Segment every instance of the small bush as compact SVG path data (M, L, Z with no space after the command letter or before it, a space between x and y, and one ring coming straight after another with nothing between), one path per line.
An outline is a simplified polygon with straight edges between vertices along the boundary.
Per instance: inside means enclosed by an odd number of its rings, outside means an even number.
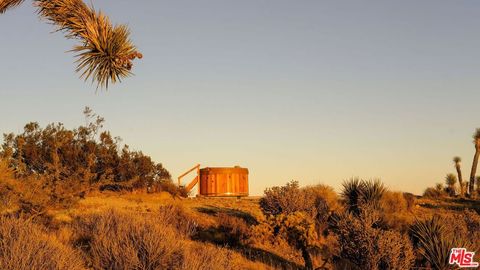
M71 248L60 243L56 238L45 233L40 226L22 219L2 217L0 220L0 269L28 270L33 269L45 270L49 269L68 270L76 270L85 269L80 255Z
M403 232L407 232L409 227L414 222L413 217L409 209L409 202L405 198L404 194L400 192L396 192L386 191L380 201L380 210L382 222L386 229L395 229Z
M271 215L273 216L281 214L286 214L293 213L297 211L302 211L311 210L314 203L314 197L310 196L306 196L307 194L300 189L298 182L292 181L283 186L279 187L275 187L269 188L264 191L264 197L261 198L260 202L260 206L263 213L267 216Z
M368 210L369 211L362 210L358 216L348 212L338 217L335 221L335 232L337 233L340 249L338 261L344 263L348 261L350 265L355 265L360 269L369 269L373 270L382 269L410 269L414 261L414 255L413 248L410 241L404 234L394 231L375 228L379 216L374 211Z
M444 197L445 193L441 190L436 189L438 188L433 188L432 187L428 188L424 191L423 196L429 198L436 199Z
M149 189L150 192L167 192L174 196L187 197L189 196L189 192L185 189L185 187L175 185L170 179L166 179L168 180L163 180L154 182Z

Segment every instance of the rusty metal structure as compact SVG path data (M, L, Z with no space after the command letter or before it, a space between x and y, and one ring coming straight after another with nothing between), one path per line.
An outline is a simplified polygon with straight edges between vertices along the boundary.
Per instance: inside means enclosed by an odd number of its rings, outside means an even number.
M184 186L189 193L197 184L198 188L198 192L197 196L214 197L245 197L249 195L248 182L248 169L237 166L233 167L212 167L200 168L200 164L198 164L178 177L178 185L182 187L182 178L195 171L196 175L191 182Z

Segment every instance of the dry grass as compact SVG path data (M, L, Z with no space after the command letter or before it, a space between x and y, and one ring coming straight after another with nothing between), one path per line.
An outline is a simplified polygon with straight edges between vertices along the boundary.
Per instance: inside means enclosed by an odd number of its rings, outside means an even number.
M76 270L84 269L83 262L78 252L72 248L61 243L56 237L43 231L42 227L24 219L3 217L0 220L0 269L13 269L18 270L43 269Z

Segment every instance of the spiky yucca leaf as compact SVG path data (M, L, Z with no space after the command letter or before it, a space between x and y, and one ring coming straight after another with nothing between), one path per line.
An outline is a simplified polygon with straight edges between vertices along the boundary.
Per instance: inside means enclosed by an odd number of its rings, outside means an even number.
M19 5L24 1L22 0L0 0L0 14L4 13L8 9L15 7Z
M380 200L383 195L387 189L380 180L364 180L356 178L353 178L343 182L343 188L341 196L349 211L356 214L359 214L362 207L369 207L375 209L377 208Z
M109 82L114 83L131 74L132 62L135 58L142 58L142 56L136 49L129 39L129 32L126 26L122 25L113 27L107 16L100 12L96 12L93 8L89 7L80 0L35 0L38 7L40 16L47 19L55 25L58 31L63 31L67 38L73 38L81 40L81 45L76 45L72 51L77 52L77 61L78 65L76 71L81 73L81 77L86 80L90 78L99 85L97 86L108 88Z
M369 204L375 208L378 204L380 200L386 191L386 187L384 185L379 179L374 179L376 180L363 181L363 186L361 195L362 199L362 203Z
M346 205L348 210L352 212L358 213L359 204L358 206L362 191L362 182L363 181L358 178L352 178L348 180L347 180L342 183L343 188L341 193L341 197Z
M452 239L446 235L444 226L439 216L435 216L430 219L421 221L417 220L411 228L412 235L418 245L420 254L428 261L433 269L441 270L446 269L452 269L452 266L448 262L451 248L458 247L463 247L465 246L461 239Z

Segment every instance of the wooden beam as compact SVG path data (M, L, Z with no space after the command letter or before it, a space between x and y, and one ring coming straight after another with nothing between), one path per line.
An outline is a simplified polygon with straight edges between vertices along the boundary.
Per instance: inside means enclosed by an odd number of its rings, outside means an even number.
M193 187L197 184L199 180L199 176L197 176L185 187L187 188L185 188L187 192L190 192Z
M178 183L179 187L181 183L181 178L185 177L188 174L196 169L197 169L197 175L199 175L199 172L200 164L195 165L193 168L192 168L184 173L178 177Z

